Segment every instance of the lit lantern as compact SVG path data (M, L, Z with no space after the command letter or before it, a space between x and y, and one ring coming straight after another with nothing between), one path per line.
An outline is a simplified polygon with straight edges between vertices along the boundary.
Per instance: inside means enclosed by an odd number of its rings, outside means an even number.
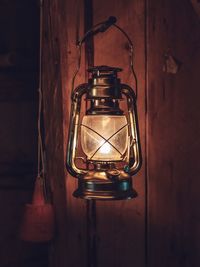
M121 83L117 73L123 69L113 67L103 66L98 66L89 69L90 77L88 83L78 86L72 93L71 119L70 124L67 154L67 170L73 176L78 178L78 189L74 192L74 196L87 199L127 199L135 197L137 193L132 187L132 180L131 176L138 172L141 165L141 154L139 138L138 124L135 93L130 86ZM84 116L82 116L81 105L84 96L88 107L85 112ZM85 167L79 165L82 158Z

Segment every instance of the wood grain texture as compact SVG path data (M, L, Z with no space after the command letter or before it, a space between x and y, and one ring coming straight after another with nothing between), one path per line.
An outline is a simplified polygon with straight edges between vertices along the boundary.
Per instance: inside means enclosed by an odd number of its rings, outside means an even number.
M66 152L67 142L67 138L69 125L69 121L71 102L72 78L77 67L77 52L76 43L79 38L83 35L84 19L84 6L83 1L79 0L74 1L68 1L66 5L65 12L67 12L67 16L66 25L70 25L63 34L67 34L67 51L68 55L67 59L67 63L64 67L63 78L65 75L65 86L63 83L64 95L64 118L65 122L64 126L65 138L65 149L64 153ZM86 234L86 202L82 200L74 198L72 194L76 189L78 180L67 173L67 202L68 224L69 233L68 234L68 247L69 255L68 265L74 267L81 265L82 267L86 266L87 262L87 252L86 245L87 247ZM76 79L75 87L80 84L85 82L85 68L84 49L82 55L81 67ZM63 52L63 58L65 55Z
M77 179L73 178L66 174L65 165L65 160L71 101L71 81L77 65L77 58L76 43L78 35L82 34L82 24L83 10L82 1L73 1L55 0L45 2L44 11L44 38L43 42L44 60L43 64L44 68L43 85L44 94L46 141L46 145L48 170L48 176L52 184L54 205L56 210L57 226L56 238L53 243L51 253L52 257L51 262L51 266L66 266L75 267L80 265L85 266L86 262L86 228L85 224L86 206L85 202L74 198L72 194L77 185ZM82 76L80 71L76 85L83 82L85 73Z
M62 251L67 249L67 229L66 225L67 220L66 203L65 175L64 168L63 137L63 121L62 98L62 94L60 64L60 38L59 34L60 32L58 27L59 23L59 16L58 1L44 1L43 14L43 60L43 78L42 86L43 96L44 113L45 135L47 177L51 184L53 197L53 201L55 209L56 221L57 228L55 238L51 248L51 257L52 265L59 266L67 264L66 254Z
M97 237L98 239L96 228L97 228L96 211L96 201L94 200L87 200L86 203L86 229L87 251L87 267L95 267L98 265L97 252ZM92 35L90 38L86 39L84 44L85 60L85 81L88 82L89 77L88 68L95 66L94 65L94 39ZM84 33L87 33L93 26L93 0L84 0ZM87 109L87 102L86 100L83 111L84 113Z
M148 241L149 267L165 266L198 267L200 260L200 226L199 205L200 197L199 193L200 183L199 176L200 168L199 161L200 143L199 139L200 131L200 120L199 101L200 93L199 89L200 49L200 39L199 22L195 13L192 8L190 1L154 1L148 2L148 117L149 121L148 126L148 175L149 179L148 186L149 190L148 195L149 230ZM166 52L170 54L182 63L180 70L177 74L171 74L163 72L164 56Z
M46 244L29 244L19 239L19 232L21 221L23 217L23 209L25 205L31 201L32 193L37 167L37 100L38 75L37 71L38 55L39 9L36 1L16 1L9 0L5 1L0 1L0 92L0 153L0 252L0 267L13 267L11 266L22 267L48 266L48 256Z
M139 196L135 199L127 201L109 201L101 202L97 201L97 232L98 238L97 249L97 255L98 267L133 267L131 266L143 267L145 260L145 170L145 157L143 159L143 166L139 173L133 178L134 186L138 192ZM135 68L138 78L139 83L138 100L138 108L140 128L140 135L142 143L142 152L145 156L145 37L144 38L145 30L144 1L124 1L120 0L102 1L98 1L94 0L94 24L105 20L110 16L116 16L118 20L117 24L123 28L130 36L134 44L135 63ZM123 72L120 76L123 83L127 83L133 87L135 84L129 66L129 56L127 41L123 35L115 29L111 28L106 32L95 37L95 44L94 49L95 57L95 65L105 65L123 67Z
M63 92L64 128L64 154L66 153L67 141L71 103L72 78L77 67L77 51L76 44L77 40L83 35L84 19L84 10L83 1L79 0L74 1L62 1L64 10L63 11L63 18L65 15L65 25L69 25L63 31L62 36L66 36L67 40L64 39L63 47L66 46L62 50L62 58L66 58L66 62L62 63L63 71L62 77L63 85ZM77 179L67 174L67 181L66 185L67 191L67 212L68 222L67 226L68 232L68 266L76 267L81 265L81 266L85 267L87 263L87 255L86 248L87 244L86 237L86 202L82 200L73 197L72 193L76 190L78 181ZM75 87L80 84L85 82L85 70L84 49L82 55L81 67L79 72L75 83Z
M135 68L138 78L138 110L143 159L143 166L140 172L133 178L135 187L139 194L138 198L128 201L121 201L97 202L96 213L89 218L95 220L95 228L91 236L95 237L96 247L96 257L92 267L166 267L199 267L199 254L200 242L199 191L200 183L198 178L200 169L198 157L200 149L199 135L200 131L199 94L200 43L199 22L189 1L169 0L160 1L121 0L99 1L93 0L93 12L94 24L104 20L112 15L118 17L118 24L127 31L134 43L135 61ZM86 213L89 209L84 200L73 199L72 194L77 185L77 180L67 175L65 188L65 150L67 143L67 132L69 124L71 81L75 69L77 56L75 47L75 43L78 36L82 36L85 19L83 15L84 1L47 0L45 8L44 65L44 74L46 137L48 169L48 175L52 182L54 202L57 216L58 231L52 249L54 256L51 261L52 266L61 267L65 266L76 267L81 265L87 267L87 259L86 241L91 232L87 232L86 221ZM107 65L123 67L124 71L121 75L122 81L133 86L134 84L129 67L128 58L127 43L123 36L113 28L95 37L94 50L94 65ZM180 70L175 74L165 73L163 68L167 56L171 56L177 64L180 64ZM85 82L86 75L84 70L87 60L82 62L82 67L75 85ZM148 88L144 87L148 77ZM146 165L148 169L148 181L146 175ZM148 159L146 163L146 154Z

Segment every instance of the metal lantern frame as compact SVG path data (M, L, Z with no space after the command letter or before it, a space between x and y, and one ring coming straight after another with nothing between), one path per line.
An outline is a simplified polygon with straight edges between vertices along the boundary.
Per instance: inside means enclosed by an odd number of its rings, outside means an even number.
M133 66L133 45L127 33L121 28L115 24L116 20L112 20L112 16L107 21L97 24L89 31L85 35L78 43L79 56L78 61L78 66L72 81L71 110L66 163L67 169L70 174L78 179L78 189L74 192L74 196L86 199L98 199L102 200L119 199L129 199L137 196L137 192L132 187L132 176L138 172L141 166L142 161L141 152L137 111L136 103L137 93L137 78ZM81 104L83 96L86 96L86 100L90 102L90 107L86 112L87 115L103 115L110 116L114 115L118 116L124 114L119 106L119 102L125 95L127 102L127 124L130 141L126 151L126 156L120 161L123 162L125 157L127 164L117 168L115 160L107 161L95 161L91 158L86 160L86 169L78 167L76 163L79 137L81 127L86 127L81 122ZM136 87L136 93L129 85L121 83L117 73L123 69L113 67L103 66L94 67L89 69L90 77L89 82L80 85L74 89L75 79L80 68L81 58L81 51L82 45L87 38L100 32L103 32L112 25L123 33L129 42L130 52L130 64L133 75L135 79ZM107 142L109 143L111 137L105 138L97 132L96 134L100 135L104 141L98 148L97 151ZM88 168L89 164L93 164L93 169Z

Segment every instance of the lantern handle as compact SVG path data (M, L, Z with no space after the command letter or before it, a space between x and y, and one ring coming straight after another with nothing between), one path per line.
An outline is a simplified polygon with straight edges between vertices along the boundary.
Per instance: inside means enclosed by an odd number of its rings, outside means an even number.
M107 20L96 24L87 31L81 39L77 41L77 46L81 45L89 38L101 32L101 33L106 31L106 30L117 22L117 21L116 17L112 16L110 16Z
M139 131L137 115L136 99L136 95L131 87L125 84L121 84L121 93L125 95L127 99L128 113L128 117L130 128L130 130L132 138L130 150L130 159L129 172L132 176L133 175L138 172L141 167L142 163L141 149L140 144L139 135Z
M110 16L107 20L96 24L87 31L82 38L77 41L78 57L77 68L72 79L72 91L74 88L75 80L78 73L80 69L81 62L82 44L89 38L99 33L102 33L106 31L112 26L113 26L118 30L125 36L128 41L129 47L129 58L131 71L135 82L135 97L137 100L138 90L138 82L136 73L134 67L134 46L129 36L120 26L116 24L117 20L116 17L112 16Z

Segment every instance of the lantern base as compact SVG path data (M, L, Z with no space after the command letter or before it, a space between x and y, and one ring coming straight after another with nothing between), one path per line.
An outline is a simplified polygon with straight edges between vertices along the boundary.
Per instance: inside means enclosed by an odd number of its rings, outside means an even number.
M131 199L136 197L137 196L137 192L132 188L132 182L131 178L126 180L108 181L94 181L90 180L90 181L82 179L79 180L78 188L73 194L74 197L91 200L89 199L100 200L116 200Z

